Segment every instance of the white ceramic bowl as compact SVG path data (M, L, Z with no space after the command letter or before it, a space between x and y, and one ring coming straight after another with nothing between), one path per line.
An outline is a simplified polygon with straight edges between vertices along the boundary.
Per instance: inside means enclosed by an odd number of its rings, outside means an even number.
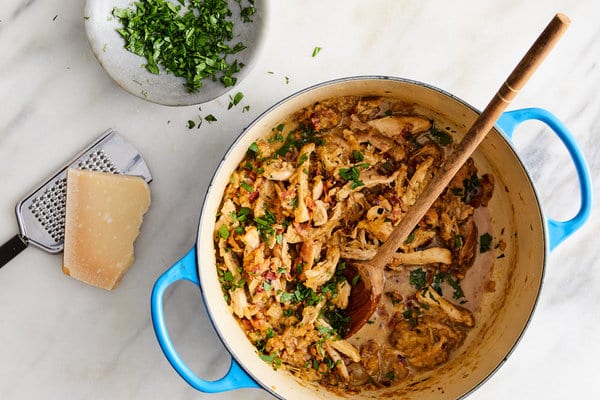
M266 21L268 14L267 0L255 0L256 13L252 17L252 22L244 23L240 16L240 8L235 0L228 1L234 23L232 44L240 41L246 45L246 49L227 57L230 62L236 59L245 66L234 76L238 79L235 86L225 87L219 80L203 79L203 85L198 91L190 93L185 86L185 79L163 71L158 75L150 73L144 66L146 59L124 49L125 41L115 29L122 27L118 19L112 16L112 11L115 7L122 8L130 8L133 0L86 0L84 7L84 16L86 32L92 49L97 59L107 73L117 84L130 93L145 100L164 105L175 106L183 106L204 103L214 99L233 89L248 75L264 43Z

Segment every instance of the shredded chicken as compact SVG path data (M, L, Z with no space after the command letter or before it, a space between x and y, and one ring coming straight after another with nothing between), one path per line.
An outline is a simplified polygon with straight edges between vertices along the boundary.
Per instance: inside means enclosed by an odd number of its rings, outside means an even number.
M214 237L219 278L228 305L262 358L276 368L285 369L305 380L317 382L332 390L357 392L397 384L419 370L430 370L446 362L460 345L476 322L474 314L461 306L460 282L477 256L478 231L474 217L475 208L486 206L493 193L493 176L479 176L473 160L469 160L400 248L387 267L386 276L411 284L411 292L390 289L377 312L377 333L342 339L348 327L347 309L356 280L347 267L352 260L369 260L418 198L451 149L452 136L436 128L436 120L413 113L402 100L386 97L362 97L346 96L319 102L298 111L251 145L245 157L231 175L215 222ZM455 289L452 301L441 295L442 283Z
M368 125L376 129L385 136L395 138L399 136L403 136L409 133L414 134L427 131L431 128L431 122L427 119L422 117L416 116L398 115L400 116L388 116L368 121Z
M388 266L392 269L395 269L403 265L420 265L436 263L451 264L452 262L452 252L446 248L435 247L409 253L396 253L393 262Z

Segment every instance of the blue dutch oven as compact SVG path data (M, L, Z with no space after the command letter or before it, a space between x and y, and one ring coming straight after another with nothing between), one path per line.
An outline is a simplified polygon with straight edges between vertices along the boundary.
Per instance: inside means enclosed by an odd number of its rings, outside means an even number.
M502 365L523 334L534 310L541 287L547 258L553 249L583 225L589 216L591 205L591 181L586 163L573 137L565 126L552 114L538 107L505 112L473 156L479 171L492 173L495 178L495 192L488 206L493 237L506 243L503 257L495 260L490 278L495 282L495 292L487 293L475 315L477 324L464 343L447 364L439 368L425 381L414 380L401 385L352 396L357 399L370 398L374 395L418 399L447 398L460 398L474 390ZM237 138L223 158L210 183L201 212L196 245L156 281L151 298L152 319L159 344L168 360L184 380L199 391L212 393L247 388L261 388L282 399L340 399L344 397L314 385L302 382L285 371L276 371L261 359L228 308L219 284L213 243L214 225L224 190L233 171L244 156L249 145L258 138L268 133L293 112L320 100L344 95L397 97L414 106L416 112L447 124L458 132L466 132L478 115L477 110L455 96L423 83L391 77L365 76L329 81L303 90L279 102L260 116ZM558 221L544 216L532 181L510 142L517 126L527 120L538 120L548 125L565 146L574 164L579 184L581 203L575 217L565 221ZM232 357L229 371L219 380L207 381L197 376L183 361L170 340L163 311L163 297L167 287L180 280L188 280L199 286L207 311L215 330Z

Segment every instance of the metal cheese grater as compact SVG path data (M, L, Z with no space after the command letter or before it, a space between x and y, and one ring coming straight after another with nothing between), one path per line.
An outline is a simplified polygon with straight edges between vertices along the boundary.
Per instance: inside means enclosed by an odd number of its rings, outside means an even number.
M16 205L16 213L20 232L0 247L0 268L27 247L30 243L51 253L58 253L63 250L66 203L66 174L68 168L73 168L138 176L142 178L149 183L152 179L150 172L143 158L135 148L121 136L111 130L107 130L93 143Z

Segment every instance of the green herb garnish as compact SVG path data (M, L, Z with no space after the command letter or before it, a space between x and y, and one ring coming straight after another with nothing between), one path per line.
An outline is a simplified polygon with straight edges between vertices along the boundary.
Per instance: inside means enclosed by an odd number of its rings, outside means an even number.
M453 143L453 139L451 135L434 127L430 128L430 133L434 141L438 143L438 144L442 146L446 146L451 144Z
M218 121L217 120L217 119L214 115L210 114L206 116L205 115L204 120L205 120L210 123Z
M309 155L307 153L302 153L298 159L297 163L297 167L301 166L304 162L308 160Z
M348 168L341 168L339 171L340 177L347 181L352 181L351 189L356 189L357 187L364 186L364 182L360 178L360 173L359 169L364 169L368 168L368 164L364 163L357 166L353 166Z
M222 287L225 291L233 290L244 286L246 282L244 278L236 279L229 270L225 271L219 270L219 282L221 283Z
M266 242L270 237L276 233L275 229L273 228L273 224L276 224L276 218L274 214L269 209L265 208L265 214L261 217L254 217L254 222L259 233L261 237Z
M249 184L245 182L241 182L240 186L248 192L251 193L253 192L253 188Z
M356 162L362 162L364 159L364 154L361 152L357 150L352 150L352 159Z
M233 86L237 80L234 75L244 66L235 59L231 61L227 60L227 55L238 53L247 47L241 42L234 43L232 13L226 0L179 0L178 6L167 0L137 0L131 8L114 8L111 13L123 26L116 31L125 39L125 49L146 59L145 69L154 74L161 74L161 69L176 76L185 78L185 86L189 92L194 92L201 88L205 79L220 80L224 86ZM237 0L241 8L242 21L248 22L256 10L252 5L247 7L242 5L241 0Z
M458 279L454 279L450 276L447 276L447 281L452 288L454 289L453 298L455 299L459 299L464 297L464 293L460 285L460 281Z
M414 230L409 234L409 235L405 241L404 244L409 244L414 241L416 234Z
M254 158L258 153L259 149L258 148L257 142L253 142L248 148L248 152L252 154Z
M323 145L324 141L312 127L306 126L304 125L292 131L283 139L282 136L275 136L277 141L283 141L282 146L276 150L273 156L274 158L286 156L288 153L293 151L294 149L299 150L307 143L314 143L318 146ZM285 125L281 124L276 127L278 132L282 132Z
M480 236L480 242L479 249L480 253L483 253L489 251L491 246L492 240L492 236L488 233L486 233Z
M312 56L313 58L317 56L322 49L321 47L314 47L312 54Z
M252 22L251 16L255 14L256 13L256 9L254 6L254 0L249 0L250 6L245 6L242 4L243 0L236 0L240 8L240 14L244 22Z
M423 269L419 268L410 271L409 280L410 285L411 285L418 289L424 289L427 284L427 274Z
M230 109L235 106L239 104L239 103L243 98L244 97L243 93L239 92L238 92L232 97L231 95L229 96L230 100L228 107L228 109Z
M225 224L222 224L218 230L218 236L226 240L229 238L230 233Z

